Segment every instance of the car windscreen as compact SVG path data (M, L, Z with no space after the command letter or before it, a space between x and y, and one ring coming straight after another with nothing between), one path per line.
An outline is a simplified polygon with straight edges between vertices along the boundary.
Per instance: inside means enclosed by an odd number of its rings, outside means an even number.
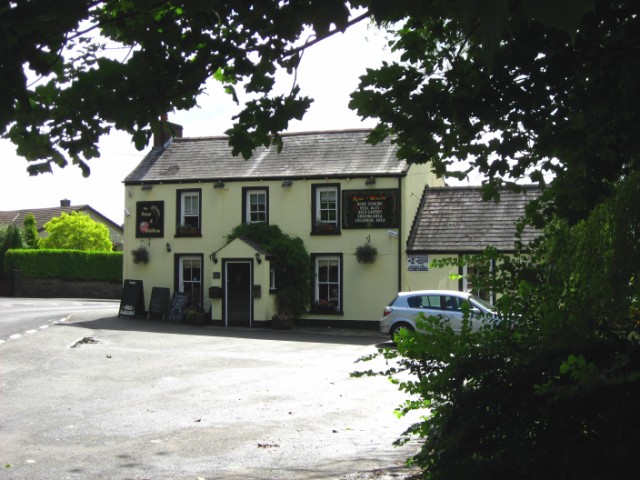
M470 300L472 304L476 304L481 309L492 313L496 313L497 309L493 305L486 301L478 297L474 296L470 296L469 299Z

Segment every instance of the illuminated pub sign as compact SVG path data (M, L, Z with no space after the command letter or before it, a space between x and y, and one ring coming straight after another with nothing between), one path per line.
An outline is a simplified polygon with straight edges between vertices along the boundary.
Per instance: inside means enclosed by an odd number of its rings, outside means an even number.
M140 238L163 237L164 218L164 201L150 201L148 202L137 202L136 207L136 237Z
M343 190L342 195L342 204L343 208L342 223L342 228L347 229L390 228L399 228L399 198L397 189L375 189L373 190Z

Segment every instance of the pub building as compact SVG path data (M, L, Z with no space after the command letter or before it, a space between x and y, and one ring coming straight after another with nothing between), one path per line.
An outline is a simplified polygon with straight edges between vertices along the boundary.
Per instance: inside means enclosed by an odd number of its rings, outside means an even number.
M471 192L477 206L483 207L477 190L469 188L449 188L431 172L429 164L411 165L396 157L397 147L389 140L373 145L365 143L369 130L343 130L283 134L284 148L258 148L248 160L232 154L227 137L157 138L154 147L125 179L125 209L132 213L125 218L124 279L140 282L144 299L151 300L153 290L188 297L188 303L206 313L208 322L222 326L268 326L276 313L275 295L279 285L271 264L274 260L262 246L241 237L229 242L226 237L239 224L265 223L278 226L282 232L302 240L311 259L311 276L307 312L296 322L348 328L376 328L384 307L399 291L434 288L459 289L466 288L446 270L429 268L429 262L436 258L469 253L461 251L432 251L417 235L432 218L423 218L428 194L435 191L446 192L438 201L456 202L459 192ZM474 249L486 247L480 231ZM515 227L504 234L513 245ZM136 261L136 252L144 251L147 261ZM364 261L359 255L362 251L375 252ZM464 221L465 211L457 221Z

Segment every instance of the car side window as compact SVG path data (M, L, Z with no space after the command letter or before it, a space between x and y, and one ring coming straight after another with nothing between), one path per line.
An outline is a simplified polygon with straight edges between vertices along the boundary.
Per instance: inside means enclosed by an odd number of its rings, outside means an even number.
M422 298L422 308L439 309L443 309L443 305L441 299L442 297L438 295L427 295Z
M416 296L412 297L409 297L407 300L408 306L412 308L421 308L422 298L423 297Z
M460 311L461 309L461 301L462 300L457 297L451 296L448 296L444 297L445 300L444 304L446 305L446 309L452 311Z

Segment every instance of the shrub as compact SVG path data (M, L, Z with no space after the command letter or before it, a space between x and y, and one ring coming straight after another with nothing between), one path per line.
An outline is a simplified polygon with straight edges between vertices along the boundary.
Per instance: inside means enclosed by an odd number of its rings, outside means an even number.
M481 480L520 479L626 479L634 476L638 466L636 446L640 443L640 325L637 321L637 306L640 299L640 209L636 208L640 192L640 175L631 175L618 185L616 197L595 209L587 220L572 226L559 219L549 224L544 236L530 251L508 256L489 251L473 260L497 260L496 269L482 278L482 285L500 294L496 303L503 321L476 331L464 330L458 336L437 318L423 318L421 325L427 333L401 332L396 349L380 350L391 367L380 373L390 376L410 397L398 410L401 415L415 410L428 413L408 430L400 442L416 436L422 439L420 451L414 458L429 480L468 478Z
M33 214L31 212L25 216L23 223L23 232L25 247L30 248L38 248L40 240L36 225L36 220Z
M12 249L6 253L4 261L4 269L7 274L13 269L21 269L23 277L48 278L61 278L67 280L91 280L122 281L123 261L122 252L99 252L72 250L44 249Z
M24 242L22 237L22 233L19 228L12 224L4 228L2 234L3 239L0 245L0 264L3 264L5 256L8 250L13 249L19 249L24 247Z

